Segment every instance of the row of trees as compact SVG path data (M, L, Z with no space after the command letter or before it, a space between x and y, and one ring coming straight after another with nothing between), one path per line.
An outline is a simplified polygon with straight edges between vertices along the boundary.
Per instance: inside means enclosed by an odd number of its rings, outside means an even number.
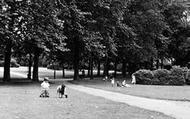
M0 4L0 36L1 48L4 53L4 81L9 81L10 77L10 65L11 55L17 57L28 56L29 74L30 78L32 63L33 65L33 80L38 82L38 71L39 57L44 54L54 61L59 61L63 64L72 64L74 69L74 79L77 80L79 76L79 69L82 64L89 62L89 68L91 71L91 75L93 75L93 67L96 66L99 74L101 64L104 64L104 74L108 76L109 66L110 62L114 62L114 66L117 67L117 64L122 63L122 72L125 77L126 71L127 68L129 72L133 72L139 68L152 68L155 60L159 66L159 60L162 60L170 58L174 59L176 64L184 65L189 62L189 38L190 27L188 17L189 14L188 9L174 2L171 3L170 0L2 0Z

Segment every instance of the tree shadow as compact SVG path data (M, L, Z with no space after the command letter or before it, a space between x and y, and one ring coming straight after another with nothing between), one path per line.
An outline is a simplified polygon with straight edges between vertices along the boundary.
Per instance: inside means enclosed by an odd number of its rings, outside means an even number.
M31 85L38 84L41 82L34 82L30 79L26 78L12 78L7 82L3 82L3 78L0 78L0 86L7 85L11 85L9 86L13 85L11 86L18 85L22 86L27 85Z

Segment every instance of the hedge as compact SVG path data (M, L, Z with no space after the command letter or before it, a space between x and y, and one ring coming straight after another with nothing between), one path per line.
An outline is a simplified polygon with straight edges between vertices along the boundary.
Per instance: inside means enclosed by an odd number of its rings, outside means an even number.
M153 76L154 76L152 84L161 84L159 85L169 84L168 80L169 74L170 76L170 71L166 69L159 69L152 71L153 72Z
M182 68L177 66L173 66L171 70L163 69L158 69L153 71L142 69L135 72L134 74L136 78L136 83L139 84L156 85L184 85L186 82L185 77L187 72L187 68L183 68L182 66Z
M134 73L136 79L136 83L139 84L151 84L151 80L153 79L153 75L152 71L144 69L140 70L138 70L138 71Z

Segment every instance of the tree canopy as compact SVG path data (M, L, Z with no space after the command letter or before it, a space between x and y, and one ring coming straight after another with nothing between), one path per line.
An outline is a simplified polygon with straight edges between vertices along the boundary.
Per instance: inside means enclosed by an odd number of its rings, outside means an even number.
M108 71L110 67L110 62L115 62L115 68L118 63L122 63L124 73L127 67L128 72L133 72L139 68L153 68L154 62L166 59L174 59L174 64L185 65L189 62L189 34L190 30L189 9L178 3L165 0L94 0L90 1L86 0L10 0L5 0L0 3L1 8L0 11L0 36L1 48L4 52L4 80L10 80L10 63L12 51L13 52L24 55L29 54L33 56L34 66L33 80L38 80L38 68L39 58L41 54L45 54L52 60L58 60L64 64L72 64L74 69L74 79L78 79L80 67L86 62L91 61L91 71L97 62L104 63L105 75L108 75Z

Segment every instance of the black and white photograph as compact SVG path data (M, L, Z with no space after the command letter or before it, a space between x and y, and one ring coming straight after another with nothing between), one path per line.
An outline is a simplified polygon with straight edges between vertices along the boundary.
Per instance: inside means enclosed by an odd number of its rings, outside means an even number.
M190 119L190 0L0 0L0 119Z

